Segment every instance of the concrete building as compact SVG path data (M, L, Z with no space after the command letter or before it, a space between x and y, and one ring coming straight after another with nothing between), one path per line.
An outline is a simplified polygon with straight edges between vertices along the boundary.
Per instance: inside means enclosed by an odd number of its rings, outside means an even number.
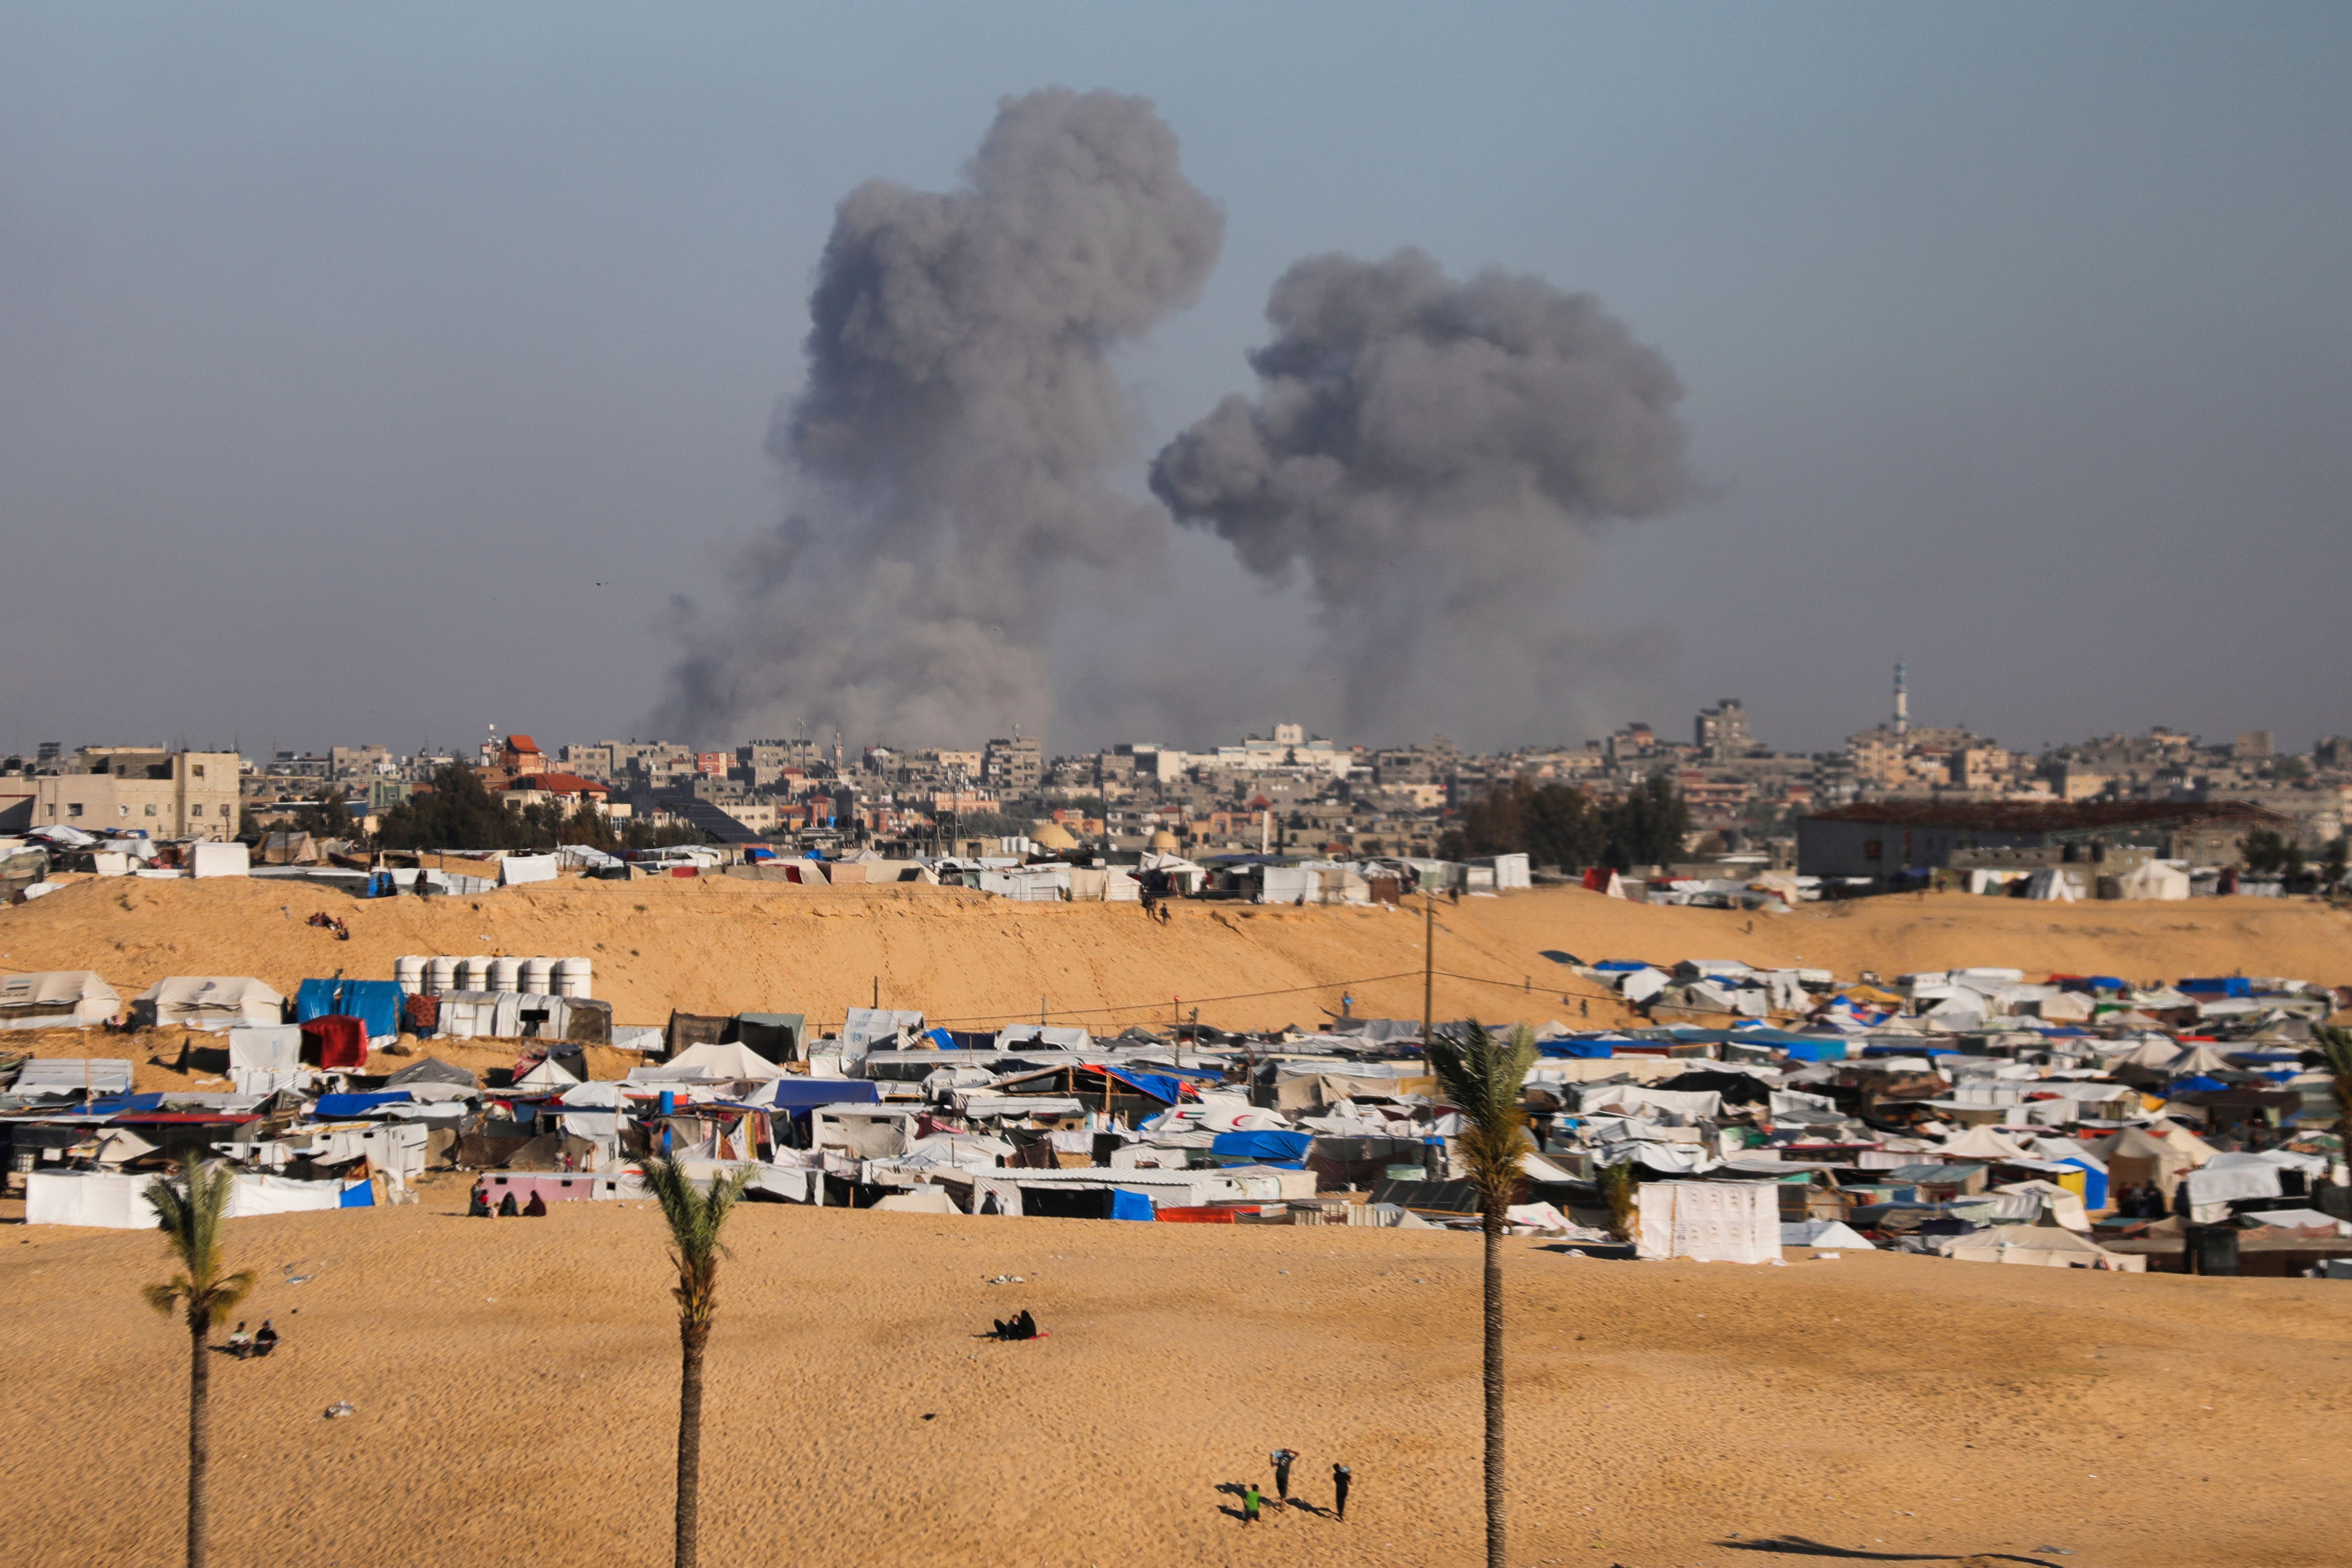
M1880 878L1948 866L1955 853L1993 849L2037 850L2056 846L2135 846L2154 848L2160 857L2206 865L2236 864L2241 841L2255 829L2286 830L2288 818L2243 802L2015 801L1968 802L1906 799L1861 803L1798 819L1797 831L1799 874L1846 878Z
M37 776L33 796L16 809L26 818L16 828L61 824L98 835L145 834L148 837L227 839L236 833L241 758L235 752L174 752L161 748L82 748L64 773Z
M1041 741L1035 736L1016 736L1010 739L990 739L983 752L982 780L999 794L1015 795L1034 794L1043 784L1044 763Z

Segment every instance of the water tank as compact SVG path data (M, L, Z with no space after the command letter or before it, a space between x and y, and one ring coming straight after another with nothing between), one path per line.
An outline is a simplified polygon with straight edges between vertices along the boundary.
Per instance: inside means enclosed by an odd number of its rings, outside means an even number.
M592 999L592 962L585 957L567 957L557 962L554 967L554 994L579 999Z
M541 995L555 994L552 980L555 960L541 956L524 959L521 963L520 976L520 989L524 994Z
M459 960L453 956L441 955L432 957L427 961L425 988L428 994L439 994L457 989Z
M522 966L520 959L504 956L491 958L488 963L488 983L486 989L496 992L511 993L519 991Z
M487 955L467 956L459 960L457 989L464 992L488 992L491 988L491 959Z
M420 955L407 955L394 958L394 979L405 994L415 994L424 989L427 959Z

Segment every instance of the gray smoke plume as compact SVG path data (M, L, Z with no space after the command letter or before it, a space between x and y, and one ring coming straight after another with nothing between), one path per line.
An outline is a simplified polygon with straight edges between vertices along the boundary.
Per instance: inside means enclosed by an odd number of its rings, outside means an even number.
M1285 584L1301 570L1320 614L1330 677L1339 682L1350 732L1438 725L1454 735L1505 725L1519 731L1570 705L1576 679L1622 679L1626 659L1589 628L1564 626L1559 601L1580 573L1586 539L1606 521L1658 516L1689 496L1678 381L1669 364L1587 294L1563 292L1539 279L1493 271L1456 283L1426 255L1409 249L1379 263L1334 255L1298 261L1276 284L1266 308L1274 340L1248 358L1262 384L1256 400L1232 395L1158 455L1150 486L1183 523L1213 530L1262 578Z
M786 519L741 554L731 612L709 622L677 615L686 647L658 724L694 736L779 731L801 721L858 736L937 742L1045 726L1051 708L1045 650L1057 592L1069 567L1108 567L1162 548L1164 521L1155 506L1115 492L1106 478L1133 449L1132 415L1106 356L1194 300L1223 243L1222 210L1181 174L1175 136L1143 99L1052 89L1005 100L957 190L941 195L872 180L840 203L812 297L806 390L777 420L769 440L795 504Z

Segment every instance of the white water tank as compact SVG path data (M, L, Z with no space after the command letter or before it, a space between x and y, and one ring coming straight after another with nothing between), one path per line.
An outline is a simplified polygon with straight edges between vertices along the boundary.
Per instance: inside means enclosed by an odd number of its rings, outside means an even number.
M491 958L488 967L489 979L486 989L495 992L512 993L519 991L522 966L520 959L504 956Z
M438 994L457 990L460 961L456 957L448 955L433 956L427 961L425 988L428 994Z
M459 959L457 990L464 992L481 993L491 991L491 959L487 955L473 955Z
M424 989L427 959L420 955L406 955L394 958L394 980L407 994L416 994Z
M568 957L556 962L554 968L554 994L577 999L592 999L592 962L585 957Z
M552 980L555 960L539 955L522 960L520 969L520 990L527 994L543 995L555 994Z

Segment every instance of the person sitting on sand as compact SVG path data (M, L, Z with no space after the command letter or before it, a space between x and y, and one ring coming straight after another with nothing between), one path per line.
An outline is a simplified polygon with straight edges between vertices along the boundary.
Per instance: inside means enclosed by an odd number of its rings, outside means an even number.
M485 1184L478 1182L470 1192L467 1213L469 1216L485 1217L492 1215L493 1211L488 1202Z
M1017 1337L1023 1340L1033 1340L1039 1336L1039 1331L1033 1316L1026 1308L1020 1311L1015 1321L1017 1327Z
M254 1337L252 1354L257 1357L266 1357L273 1352L278 1341L279 1337L271 1321L265 1320L264 1324Z
M503 1217L516 1217L520 1213L520 1206L514 1194L510 1190L504 1196L498 1206L497 1214Z
M247 1330L244 1321L239 1321L227 1337L227 1349L236 1359L245 1359L250 1354L254 1342L254 1335Z
M530 1217L545 1217L548 1211L542 1194L534 1188L528 1203L522 1210L523 1215Z

